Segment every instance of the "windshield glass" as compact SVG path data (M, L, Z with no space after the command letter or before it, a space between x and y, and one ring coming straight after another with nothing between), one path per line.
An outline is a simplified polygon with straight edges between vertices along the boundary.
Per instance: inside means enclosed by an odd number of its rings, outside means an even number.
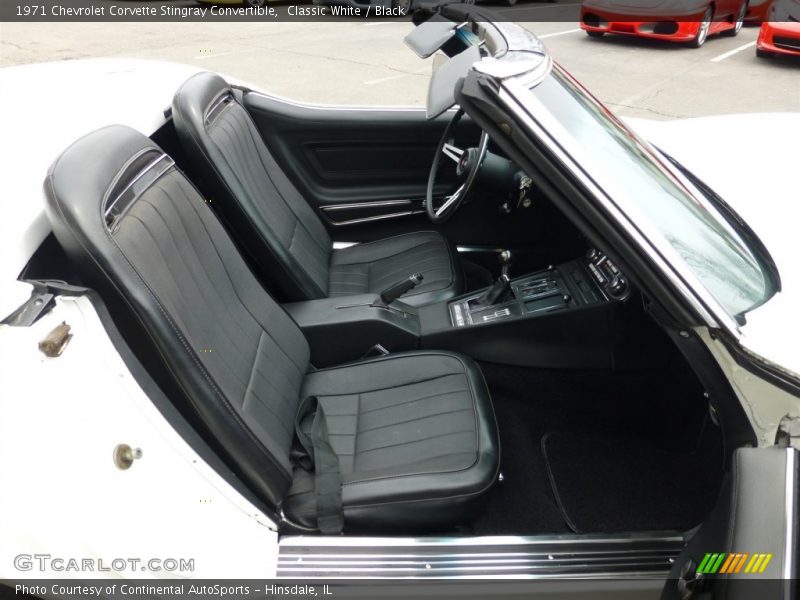
M639 227L646 222L648 237L655 231L666 239L679 256L714 297L732 315L741 315L766 301L775 291L769 272L755 251L751 250L742 237L721 215L690 183L669 171L654 153L636 140L615 117L590 97L567 75L559 69L554 69L546 79L532 89L535 99L545 109L534 114L559 142L568 141L570 148L565 148L590 176ZM538 118L543 115L552 117L550 123Z

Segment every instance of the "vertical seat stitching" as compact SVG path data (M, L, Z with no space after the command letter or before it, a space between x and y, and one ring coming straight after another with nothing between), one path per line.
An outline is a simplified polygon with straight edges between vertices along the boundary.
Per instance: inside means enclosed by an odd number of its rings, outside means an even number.
M153 239L154 246L163 258L164 254L159 244L158 239L150 229L147 223L138 216L134 214L129 214L128 217L142 224L146 233ZM259 372L259 374L277 394L285 406L289 409L291 413L294 408L289 399L268 380ZM287 425L283 421L281 417L271 406L267 404L255 390L252 391L254 395L260 403L264 406L280 421L284 429L287 429ZM225 363L227 369L238 382L246 388L247 382L243 381L224 356L219 359ZM162 260L167 269L171 271L170 267L166 260ZM244 354L237 345L237 348L244 359ZM177 285L178 293L182 294L181 288ZM292 432L287 430L291 438ZM148 201L148 205L152 206ZM230 340L232 344L234 340ZM160 218L164 218L159 215Z
M139 282L153 300L159 311L167 322L186 353L195 365L214 393L233 418L263 453L267 459L289 478L291 473L253 432L243 421L231 405L227 398L218 387L208 372L199 360L195 352L191 349L183 335L152 289L145 283L140 273L136 270L128 257L109 231L105 231L106 236L111 244L116 248L123 260L125 265ZM52 174L48 179L48 183L51 193L55 196ZM57 201L58 208L62 218L66 220L61 202ZM113 280L98 263L98 266L113 284ZM85 251L91 256L91 252L81 243ZM68 222L71 232L77 236Z
M265 328L258 318L253 315L249 308L239 295L238 290L234 284L225 262L220 255L216 245L212 243L211 245L219 258L225 273L237 298L243 307L260 326L263 331L275 342L275 346L284 354L295 367L300 375L304 375L306 369L301 369L294 360ZM191 207L197 215L204 230L209 238L213 239L207 229L206 226L193 203L189 202ZM188 198L183 190L181 190L185 197Z
M253 395L258 399L260 404L269 410L276 418L278 422L287 434L290 441L293 437L294 433L278 414L272 408L269 404L263 401L253 386L254 377L257 371L256 366L259 358L264 337L263 331L259 338L252 364L250 378L245 389L242 401L242 407L244 408L248 395L252 386Z

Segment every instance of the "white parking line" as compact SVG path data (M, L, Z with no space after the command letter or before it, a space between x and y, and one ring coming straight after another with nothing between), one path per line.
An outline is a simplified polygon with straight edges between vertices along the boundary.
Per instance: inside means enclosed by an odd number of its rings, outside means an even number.
M748 43L734 49L728 52L722 54L715 57L710 60L712 62L720 62L742 51L755 46L756 40Z
M363 81L364 85L373 85L386 82L404 78L414 75L419 75L424 74L430 72L431 66L426 66L426 67L416 70L412 72L400 73L396 75L389 76L371 80Z
M572 29L558 32L541 35L537 35L537 39L545 39L565 35L582 31L580 28L576 28Z
M262 50L258 48L245 48L231 51L214 54L201 54L193 57L197 60L205 60L213 58L229 56L253 52Z

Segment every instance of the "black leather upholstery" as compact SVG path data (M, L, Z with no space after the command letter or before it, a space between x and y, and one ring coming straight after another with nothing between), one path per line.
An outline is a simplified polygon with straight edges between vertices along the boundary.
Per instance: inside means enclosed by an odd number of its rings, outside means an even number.
M497 435L488 393L477 366L466 358L435 352L402 354L333 369L315 370L309 364L309 346L298 327L258 283L205 201L158 147L141 134L123 126L111 126L79 139L55 161L45 183L48 214L58 239L73 262L93 280L105 281L129 306L202 423L226 453L230 464L267 501L280 506L292 485L292 499L285 502L288 513L313 524L313 512L302 497L304 472L294 473L289 459L294 437L293 423L301 398L318 393L329 416L332 439L347 477L345 495L346 527L387 527L398 522L413 526L444 525L468 519L482 493L493 483L498 463Z
M457 256L446 239L436 232L424 232L382 240L356 248L336 251L322 222L282 171L264 143L257 128L229 85L215 73L199 73L185 82L174 97L173 114L176 130L198 172L204 173L218 209L247 255L259 278L271 288L279 290L286 300L296 301L367 292L376 293L419 270L424 276L424 289L403 298L405 302L416 306L456 296L463 291L463 278Z
M308 374L301 395L316 395L325 409L332 445L340 460L346 522L372 527L389 526L393 528L434 527L453 522L453 514L473 514L487 489L496 478L499 461L496 424L486 386L480 371L471 359L452 354L416 352L395 355L318 371ZM284 505L284 511L291 520L306 526L313 524L315 502L312 477L299 469Z
M405 234L335 251L332 257L330 270L329 297L379 292L415 272L423 272L423 282L401 298L404 303L420 306L450 299L456 289L460 290L464 288L463 274L460 268L455 268L459 264L455 249L442 235L432 231Z

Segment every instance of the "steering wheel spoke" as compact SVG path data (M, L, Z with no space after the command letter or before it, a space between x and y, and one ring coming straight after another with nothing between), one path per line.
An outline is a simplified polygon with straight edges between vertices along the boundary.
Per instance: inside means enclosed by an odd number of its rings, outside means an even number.
M465 188L465 184L462 184L454 193L449 196L445 197L445 200L439 208L435 212L436 216L440 217L447 212L452 205L459 200L461 195L464 191Z
M465 151L455 146L451 143L445 143L442 148L442 153L453 161L458 164L464 152Z

